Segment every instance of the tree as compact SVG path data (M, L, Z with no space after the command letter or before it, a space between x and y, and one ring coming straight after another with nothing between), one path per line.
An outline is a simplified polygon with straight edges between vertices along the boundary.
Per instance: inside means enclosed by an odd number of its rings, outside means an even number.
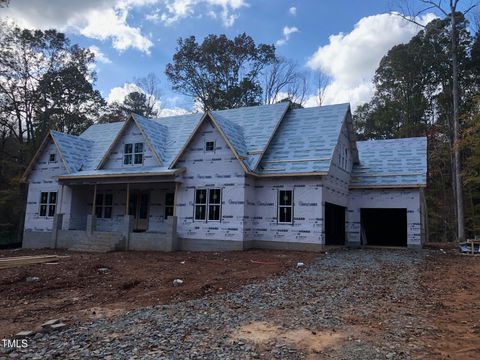
M128 93L123 100L112 103L105 109L99 120L101 122L111 122L124 121L132 112L147 118L154 118L159 116L160 110L160 105L159 101L161 93L160 88L160 81L154 73L150 73L146 76L141 78L134 79L135 84L131 92Z
M450 18L433 20L406 44L394 46L381 61L374 77L375 92L371 101L358 107L354 114L354 120L360 139L378 139L417 136L427 136L429 140L428 158L429 180L426 195L430 210L430 234L439 240L456 238L455 224L456 214L451 204L455 203L456 186L453 166L454 162L452 83L452 64L450 54ZM478 70L478 57L475 50L476 42L472 41L472 36L468 29L468 22L461 13L456 13L458 40L459 106L463 119L475 109L473 98L478 92L480 81ZM470 168L470 162L465 162L464 171ZM468 222L467 231L472 232L471 222ZM463 146L462 151L464 157L468 153Z
M199 102L204 110L214 110L227 109L262 104L262 88L259 81L259 75L264 68L275 60L275 46L263 44L256 45L251 37L244 33L237 36L232 40L223 35L208 35L201 44L197 43L194 36L185 39L179 38L176 52L173 56L173 63L167 64L165 72L172 85L173 89L193 98Z
M467 202L469 206L465 207L470 216L467 217L467 225L472 229L474 234L480 234L480 98L477 97L475 103L474 109L468 118L466 122L461 145L462 149L466 156L465 163L469 165L464 167L463 175L466 193Z
M91 52L76 45L71 45L69 40L65 35L54 30L41 31L21 29L8 21L0 21L0 97L0 243L3 234L22 233L21 224L23 207L25 203L25 189L21 186L19 178L38 147L41 139L52 128L77 135L96 119L104 103L98 91L94 90L95 74L93 70L94 56Z
M315 78L315 92L317 99L316 104L317 106L321 106L324 102L326 96L327 90L327 88L329 81L328 77L322 72L319 71L318 73L314 74Z
M142 89L144 95L145 95L144 102L145 112L141 115L148 118L155 117L159 115L159 102L161 95L161 84L159 78L153 73L149 73L144 77L136 79L136 83L138 87Z
M79 121L86 121L88 113L90 123L96 115L102 103L99 93L93 90L92 84L95 80L95 75L90 66L94 61L94 55L87 49L83 49L75 45L71 46L69 41L64 34L51 30L46 31L21 29L7 22L1 22L0 27L0 40L2 44L0 51L0 95L5 103L4 110L1 114L0 125L9 129L11 135L15 137L20 144L27 143L32 145L32 150L38 145L37 132L41 138L48 128L57 128L72 132L79 125ZM63 124L52 124L58 120ZM80 118L73 119L81 114ZM74 127L73 122L78 123Z
M288 100L292 102L303 103L307 89L306 76L298 70L298 64L285 58L277 57L273 62L264 69L264 85L263 89L264 93L264 97L263 102L266 104L272 104L279 101L281 97L283 102L284 101Z
M449 0L447 5L442 4L442 0L418 0L424 7L420 10L403 17L407 20L421 26L417 20L418 15L430 10L435 9L444 15L449 21L451 30L449 35L450 43L450 56L452 67L452 90L453 120L453 171L455 187L456 208L457 222L457 239L462 241L465 237L465 222L464 215L463 186L461 174L461 158L459 142L460 124L460 93L459 74L458 51L459 44L458 17L458 11L460 0ZM474 4L469 7L461 14L464 16L478 4Z
M93 55L90 51L74 46L71 52L71 56L68 63L64 65L60 70L47 72L40 80L38 90L41 95L42 101L40 106L36 112L36 129L42 139L49 129L65 132L71 134L80 134L97 119L100 111L106 105L98 90L94 90L92 82L88 80L89 72L88 67L93 59Z
M149 117L151 113L151 109L148 105L147 95L139 91L135 91L128 94L125 98L122 105L123 110L128 113L134 113L142 116Z

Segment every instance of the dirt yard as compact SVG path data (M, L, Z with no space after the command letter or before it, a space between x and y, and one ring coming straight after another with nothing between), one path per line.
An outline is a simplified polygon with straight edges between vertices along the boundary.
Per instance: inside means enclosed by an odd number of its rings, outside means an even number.
M44 255L54 254L71 256L60 260L57 264L40 264L0 270L0 339L20 331L34 329L47 320L60 317L71 323L75 322L120 314L130 310L157 304L162 304L197 298L210 294L234 290L245 284L262 280L292 268L299 262L311 263L319 254L297 252L259 251L208 253L177 252L173 253L129 252L119 252L104 254L65 252L58 251L0 250L0 258L15 256ZM173 287L173 279L180 279L185 282L179 287ZM38 277L39 281L30 281L34 277Z
M60 318L68 323L69 329L64 334L40 337L25 353L24 359L41 350L54 357L68 352L73 358L105 354L122 349L117 358L130 358L133 354L127 339L151 339L152 344L139 349L140 353L175 358L197 351L201 358L213 354L223 358L312 359L480 359L480 257L461 256L454 249L444 250L438 247L420 252L386 249L360 250L332 250L325 254L267 251L254 251L223 253L146 253L74 254L55 265L44 264L0 271L0 338L22 330L33 330L45 320ZM99 338L108 338L108 345L86 348L84 343ZM77 347L84 352L76 354L76 348L58 346L74 342L80 337ZM185 280L183 286L173 287L172 282L176 277ZM173 304L165 308L157 307L142 310L146 305ZM306 263L305 270L295 268L298 261ZM33 254L26 251L17 251L14 256ZM27 277L39 277L38 282L28 282ZM10 251L1 251L0 256L12 256ZM206 298L197 302L182 301Z

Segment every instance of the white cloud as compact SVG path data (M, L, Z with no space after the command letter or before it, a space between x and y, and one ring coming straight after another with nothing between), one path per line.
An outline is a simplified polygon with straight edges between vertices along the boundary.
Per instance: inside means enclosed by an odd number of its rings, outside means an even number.
M143 90L135 84L131 83L126 83L121 87L116 87L111 89L110 92L107 97L107 101L109 104L118 103L123 103L124 100L127 95L133 92L143 92Z
M225 27L231 27L239 16L234 12L243 7L249 6L248 5L245 0L166 0L164 6L157 9L151 14L147 15L145 19L155 22L161 22L166 25L170 25L182 19L194 16L196 8L201 5L206 7L206 14L215 19L220 18Z
M17 0L11 2L8 8L2 10L3 14L13 19L22 27L44 29L54 28L60 31L78 33L88 37L100 40L111 40L114 48L120 51L130 48L134 48L147 53L153 44L149 38L143 35L140 28L130 26L127 21L128 12L133 7L138 7L153 4L159 0L90 0L74 1L52 0L38 0L34 1L24 0Z
M289 8L289 13L294 16L295 16L297 12L297 8L294 6L293 6Z
M102 52L100 48L94 45L93 45L89 47L89 50L95 55L95 59L99 62L106 64L110 64L111 62L111 60Z
M116 87L111 89L107 97L107 102L110 104L118 103L119 104L123 103L124 100L127 95L133 92L139 92L144 93L143 89L142 89L137 85L133 83L126 83L121 87ZM192 112L183 108L173 105L172 107L166 108L162 107L162 101L153 97L152 100L155 104L153 109L159 112L159 117L173 116L186 114ZM168 103L173 104L177 101L176 97L171 99L166 99Z
M179 107L175 107L173 108L162 108L160 111L159 117L165 117L172 116L183 115L191 113L191 112L185 109Z
M299 30L298 28L294 26L292 27L285 26L283 29L283 38L276 41L276 45L279 46L285 45L289 40L291 35L292 34L298 32Z
M370 100L374 91L372 79L381 59L394 45L407 42L420 30L418 26L406 21L396 14L380 14L362 18L348 34L342 33L329 36L329 44L319 47L306 64L312 69L321 71L332 79L327 87L324 104L351 102L353 110L358 105ZM426 14L419 20L423 25L436 18L434 14Z

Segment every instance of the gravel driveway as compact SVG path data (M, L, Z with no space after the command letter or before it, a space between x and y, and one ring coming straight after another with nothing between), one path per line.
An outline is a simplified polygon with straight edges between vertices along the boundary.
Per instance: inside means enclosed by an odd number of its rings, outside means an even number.
M247 359L255 358L278 359L400 359L421 358L427 355L429 350L417 341L417 336L429 331L428 325L417 313L423 295L418 284L419 268L425 261L428 251L417 252L408 250L369 249L365 250L339 250L323 254L311 265L293 269L285 274L257 283L244 286L238 292L213 295L207 298L157 306L134 311L112 318L74 325L63 331L46 334L37 334L29 340L29 348L16 350L5 356L28 359L46 359L50 358L73 359L101 358L108 359Z

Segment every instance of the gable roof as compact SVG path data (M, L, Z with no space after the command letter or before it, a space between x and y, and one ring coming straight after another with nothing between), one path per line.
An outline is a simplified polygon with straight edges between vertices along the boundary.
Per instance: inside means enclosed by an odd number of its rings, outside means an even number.
M167 140L168 132L168 128L165 126L159 123L140 116L135 114L131 114L149 144L154 154L159 160L162 165L165 157L165 145Z
M132 122L136 126L141 133L147 146L152 152L153 155L157 160L159 164L157 165L161 166L162 162L159 156L151 144L141 124L138 123L138 120L144 119L136 114L131 114L123 124L123 125L113 140L101 159L96 168L99 171L107 161L110 155L113 150L123 137L128 127ZM152 126L147 126L150 132L156 129L152 129Z
M182 150L186 143L194 133L199 125L200 122L204 116L203 112L194 114L190 114L166 117L148 120L149 121L157 123L163 126L167 129L167 133L166 142L164 143L162 159L164 165L171 168L177 156Z
M92 141L87 139L72 135L67 134L52 130L51 133L53 140L57 146L62 158L69 173L78 171L82 166L84 159L88 156L90 149L93 145Z
M291 110L282 122L258 167L257 172L261 174L294 174L305 173L327 173L329 169L334 150L338 140L343 123L349 110L349 104L339 104L317 107Z
M114 122L116 123L95 124L91 126L78 137L94 142L89 152L88 156L84 161L81 170L92 170L96 169L112 143L122 128L125 122Z
M255 171L261 158L266 150L276 131L290 106L289 102L276 103L278 104L247 107L227 110L213 111L211 113L213 117L218 123L233 146L235 150L241 157L245 157L244 163L249 171Z
M289 103L277 104L192 114L154 119L148 119L133 114L124 122L93 125L79 136L69 135L53 131L45 139L25 173L25 180L34 163L50 138L55 143L68 173L61 178L116 176L170 175L182 169L175 169L175 164L190 142L203 122L210 119L243 167L245 173L256 176L326 175L329 171L334 151L344 126L349 135L354 163L351 179L351 188L380 187L414 187L425 186L427 166L426 138L355 142L349 104L341 104L299 109L289 109ZM128 125L133 122L139 128L149 148L159 162L159 166L125 168L108 170L99 168Z
M427 178L427 137L381 140L358 141L357 144L360 159L360 163L354 166L352 171L351 184L351 188L378 187L421 187L426 186Z
M210 120L214 128L218 131L225 142L234 155L240 163L245 172L249 172L249 171L244 162L244 158L237 152L237 148L232 144L232 140L234 141L237 147L244 149L244 142L242 134L242 128L226 119L220 119L222 126L217 122L210 112L207 112L202 118L182 148L178 153L170 167L173 167L177 162L185 151L199 129L204 122Z

